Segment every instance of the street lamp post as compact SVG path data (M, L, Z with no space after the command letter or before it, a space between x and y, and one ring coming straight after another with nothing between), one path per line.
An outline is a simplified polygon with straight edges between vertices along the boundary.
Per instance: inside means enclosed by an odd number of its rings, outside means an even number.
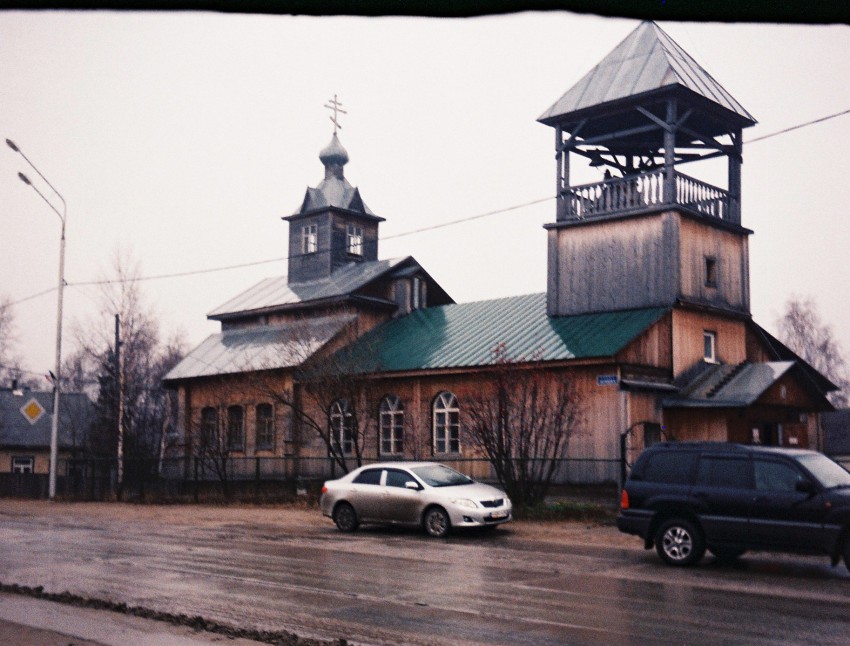
M19 172L18 177L26 184L32 187L38 194L59 217L61 222L57 315L55 360L53 413L51 429L50 461L49 466L49 497L51 501L55 499L58 456L58 433L61 380L61 352L62 336L64 279L65 233L67 214L67 205L65 199L19 148L12 140L6 138L6 144L14 151L21 155L28 164L51 189L61 201L63 208L61 213L30 180L25 174Z

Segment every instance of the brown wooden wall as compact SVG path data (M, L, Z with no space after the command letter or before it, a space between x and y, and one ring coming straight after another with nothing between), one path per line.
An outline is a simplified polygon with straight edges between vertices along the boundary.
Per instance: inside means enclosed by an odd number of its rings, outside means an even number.
M736 365L747 359L746 324L743 320L738 320L711 313L678 308L673 311L672 325L673 369L674 378L704 359L704 330L716 332L716 353L718 362Z

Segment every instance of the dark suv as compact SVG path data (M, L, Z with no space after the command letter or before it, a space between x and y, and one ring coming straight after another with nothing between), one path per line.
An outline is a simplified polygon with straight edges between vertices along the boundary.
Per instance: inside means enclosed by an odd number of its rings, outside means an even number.
M721 560L732 560L749 549L830 555L834 566L843 558L850 570L850 473L832 460L814 451L718 443L679 443L665 442L650 446L639 456L623 489L617 524L620 531L644 538L646 550L654 545L661 560L672 565L691 565L700 560L707 549Z

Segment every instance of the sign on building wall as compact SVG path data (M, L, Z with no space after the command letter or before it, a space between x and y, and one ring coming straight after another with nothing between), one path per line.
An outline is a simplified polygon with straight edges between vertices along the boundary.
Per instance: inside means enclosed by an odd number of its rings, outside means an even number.
M612 375L601 375L597 376L597 385L602 386L609 386L618 384L618 378L616 374Z

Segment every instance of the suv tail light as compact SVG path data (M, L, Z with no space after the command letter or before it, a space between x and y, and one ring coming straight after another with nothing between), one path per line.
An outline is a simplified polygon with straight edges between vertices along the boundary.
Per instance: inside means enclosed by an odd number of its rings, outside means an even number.
M326 486L323 485L321 492L322 494L326 494L328 490Z
M621 495L620 508L623 510L627 510L629 507L629 498L627 490L623 488Z

